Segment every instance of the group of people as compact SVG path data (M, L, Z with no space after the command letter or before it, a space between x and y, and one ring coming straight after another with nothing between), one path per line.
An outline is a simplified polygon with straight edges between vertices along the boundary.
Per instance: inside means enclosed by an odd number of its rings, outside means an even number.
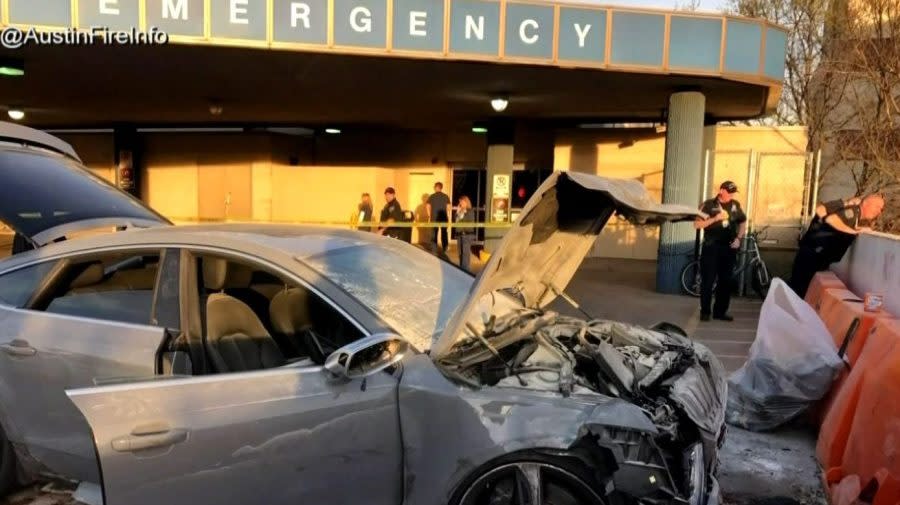
M734 196L739 190L733 181L725 181L720 186L717 195L701 204L700 211L706 216L695 220L695 228L704 232L701 254L701 311L700 316L702 321L713 319L733 322L733 318L728 312L732 289L732 273L735 266L738 251L747 232L747 216ZM788 284L799 296L804 297L815 272L823 271L842 258L858 234L869 229L872 222L880 216L886 202L881 194L872 194L861 198L857 197L846 200L837 200L819 204L812 222L800 240L799 248L793 263L792 273Z
M369 231L394 238L411 241L411 225L404 227L388 226L393 222L430 223L431 227L417 226L419 244L435 253L444 254L449 246L449 230L453 221L458 246L460 267L466 270L470 270L471 260L471 248L475 240L475 213L470 198L464 194L459 197L455 217L450 197L443 191L444 187L442 182L435 182L433 194L423 194L420 204L413 213L403 210L396 197L396 190L389 186L384 193L385 203L378 220L379 225L376 229L365 225L357 228L364 231ZM356 221L363 223L373 223L374 209L371 197L368 193L363 193L357 210Z

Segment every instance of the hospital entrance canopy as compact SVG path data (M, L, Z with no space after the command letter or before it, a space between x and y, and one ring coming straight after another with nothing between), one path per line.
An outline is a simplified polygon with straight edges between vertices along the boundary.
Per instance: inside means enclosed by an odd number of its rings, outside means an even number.
M422 127L452 126L491 115L484 105L493 94L509 93L512 116L537 120L574 121L591 119L658 120L671 92L693 88L706 94L707 116L716 120L751 118L773 111L780 96L784 72L786 31L765 21L720 15L621 8L596 5L494 0L2 0L2 25L26 32L32 28L68 40L70 45L28 44L19 49L0 49L0 56L24 60L26 75L20 79L0 79L0 97L35 111L30 117L42 125L67 126L128 122L169 124L211 122L205 103L213 99L222 101L229 121L373 123ZM77 34L100 29L165 32L168 44L111 45L98 42L89 45L72 43Z

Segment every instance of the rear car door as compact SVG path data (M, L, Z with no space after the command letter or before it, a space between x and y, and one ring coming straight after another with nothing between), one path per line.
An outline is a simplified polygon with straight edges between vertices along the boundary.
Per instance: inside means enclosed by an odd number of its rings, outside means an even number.
M91 425L100 462L106 505L171 505L205 503L228 505L263 503L268 505L337 504L395 505L402 502L402 451L397 410L398 377L385 372L353 381L334 380L322 367L288 367L269 370L152 381L72 391L68 394Z
M10 440L24 445L29 454L53 472L79 480L100 482L89 426L66 396L66 389L90 387L107 382L139 377L153 377L157 371L157 353L169 331L177 330L178 321L170 321L167 327L155 319L153 306L165 306L158 297L157 280L169 277L179 278L177 261L160 261L160 251L114 252L56 261L28 267L39 271L31 275L24 269L0 275L0 290L27 274L34 278L46 271L26 303L0 306L0 409L9 424ZM159 272L158 264L165 264L175 272Z

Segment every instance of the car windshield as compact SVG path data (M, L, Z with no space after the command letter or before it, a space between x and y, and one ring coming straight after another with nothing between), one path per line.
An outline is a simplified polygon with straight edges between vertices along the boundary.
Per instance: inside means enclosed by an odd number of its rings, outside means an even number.
M7 147L0 144L0 173L3 179L3 197L0 201L0 222L12 229L30 238L52 228L70 223L107 218L120 218L124 220L154 221L161 223L168 223L164 218L133 198L84 168L81 164L58 155L41 151Z
M456 308L460 306L468 295L475 278L423 250L395 240L384 240L377 244L369 243L342 248L302 258L302 260L329 278L372 310L411 343L422 351L430 349L433 340L440 336Z

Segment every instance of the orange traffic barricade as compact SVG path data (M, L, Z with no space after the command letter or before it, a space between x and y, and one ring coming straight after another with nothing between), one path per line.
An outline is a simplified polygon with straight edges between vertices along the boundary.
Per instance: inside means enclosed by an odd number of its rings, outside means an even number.
M817 311L819 310L822 297L826 289L834 288L841 289L846 289L844 283L838 278L834 272L828 271L825 271L816 273L807 290L805 301Z
M846 483L858 480L863 493L874 493L874 503L895 505L900 499L900 400L900 321L884 318L876 322L857 363L841 386L823 422L817 446L817 455L825 471L826 479L835 492L847 493Z
M892 315L886 312L865 312L863 300L849 290L838 288L826 288L822 296L818 312L833 338L836 346L846 357L852 368L859 358L868 337L873 327L878 320L885 319L893 319Z

